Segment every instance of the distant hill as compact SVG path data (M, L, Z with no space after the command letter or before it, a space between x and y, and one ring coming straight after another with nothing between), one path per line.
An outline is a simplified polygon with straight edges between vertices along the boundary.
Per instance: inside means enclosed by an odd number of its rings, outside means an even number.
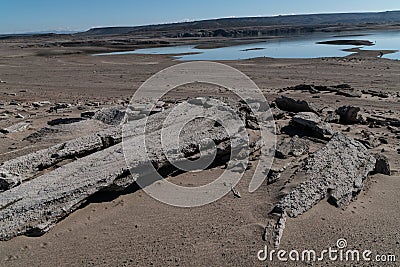
M115 27L93 28L86 32L80 33L78 35L114 35L137 34L174 37L211 36L215 36L219 35L229 37L236 35L241 35L245 36L252 35L271 35L277 33L289 33L299 31L313 31L316 29L331 26L361 25L372 24L400 24L400 11L386 11L388 12L370 13L349 13L327 14L291 15L268 17L227 18L189 22L164 24L132 27Z

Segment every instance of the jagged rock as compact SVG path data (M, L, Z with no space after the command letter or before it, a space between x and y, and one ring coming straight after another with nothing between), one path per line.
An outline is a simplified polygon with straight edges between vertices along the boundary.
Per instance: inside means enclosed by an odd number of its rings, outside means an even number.
M372 96L383 98L389 98L389 93L381 91L378 91L369 89L367 90L362 90L363 95L364 94L368 94Z
M346 124L352 124L364 122L362 116L358 113L362 110L358 107L348 106L344 106L337 109L336 112L340 117L340 122Z
M381 154L377 154L375 155L376 163L374 171L376 173L378 173L390 176L391 174L391 169L390 165L389 160L385 155Z
M379 138L376 137L373 133L366 131L363 130L361 133L363 137L364 138L357 138L356 140L363 144L363 145L369 149L372 149L377 147L381 145L382 144Z
M151 104L138 104L130 105L129 108L132 112L132 115L138 115L143 116L143 115L147 116L158 113L164 111L164 109L163 107L165 103L161 101L162 102L159 101L155 106L153 109Z
M292 138L283 140L276 148L275 154L277 158L285 159L291 156L293 156L297 157L302 155L308 153L309 149L309 145L307 141L300 138L297 135Z
M11 184L13 187L18 185L22 182L18 179L17 180L18 174L11 173L7 170L0 168L0 188L7 187L9 187Z
M331 113L327 114L325 118L325 122L330 123L339 123L340 121L340 115L339 115L335 113Z
M317 114L309 112L301 112L294 116L291 121L291 124L296 126L300 126L311 131L313 135L314 135L319 138L327 138L325 137L330 136L334 133L329 123L327 123L321 120L321 119Z
M70 124L82 121L85 120L82 118L58 118L60 119L55 119L47 122L47 124L51 126L63 124Z
M337 88L339 89L335 90L337 95L341 95L347 97L351 97L360 98L362 96L362 92L358 90L354 89L345 89Z
M286 117L286 113L278 108L274 107L275 108L271 108L271 112L273 116L274 119L276 120L280 120L285 118Z
M370 115L366 118L367 122L369 122L375 125L388 126L400 127L400 121L399 119L394 117L390 117L382 116L374 114L375 115Z
M50 107L49 112L53 112L58 113L59 110L63 110L72 108L72 104L66 103L56 103L54 106Z
M351 87L350 85L346 84L342 84L334 86L324 86L318 85L320 86L303 84L291 88L291 89L296 90L306 90L310 92L311 93L316 93L324 91L337 93L335 94L340 95L342 95L348 97L360 97L362 96L362 92Z
M81 115L82 118L85 118L89 119L93 118L96 114L96 112L94 111L85 111L87 112L82 112Z
M313 85L305 84L301 84L294 87L295 90L310 91L314 91L315 89Z
M3 113L1 114L0 115L0 120L5 120L9 118L10 117L7 113Z
M318 113L316 109L313 104L303 100L296 100L285 96L281 96L281 97L276 99L275 102L278 108L285 111L296 112L311 112Z
M104 108L98 111L92 118L96 120L98 120L106 124L111 125L118 125L124 123L126 119L126 114L125 109L124 109L117 107L111 107L109 108Z
M290 217L296 217L306 212L323 199L329 196L329 202L339 207L346 207L356 195L362 190L365 180L370 172L374 170L376 161L374 157L368 153L367 149L363 145L356 141L351 139L340 133L336 133L328 144L307 158L304 164L297 170L292 181L288 183L287 188L291 188L293 182L294 188L286 196L282 198L276 206L274 211L280 213L286 211Z
M54 107L54 109L58 110L59 109L64 109L72 107L72 105L68 103L56 103Z
M269 185L274 183L277 182L280 178L282 174L291 164L291 162L285 164L284 165L279 167L277 166L275 166L269 169L265 170L265 172L267 179L267 184Z
M271 171L270 169L267 175L267 184L269 185L275 183L280 179L282 172L275 170L271 169Z
M387 128L391 133L396 134L400 134L400 129L398 127L392 126L388 125L390 126L387 126Z
M273 234L274 247L277 249L279 249L284 230L286 227L286 223L287 217L286 212L282 212L279 219L275 226L275 228Z
M24 131L32 124L24 122L20 122L20 123L15 124L6 128L0 129L0 132L6 134L20 132Z
M33 101L32 106L36 108L42 107L46 105L50 105L51 103L48 101L43 101L39 102L34 102Z

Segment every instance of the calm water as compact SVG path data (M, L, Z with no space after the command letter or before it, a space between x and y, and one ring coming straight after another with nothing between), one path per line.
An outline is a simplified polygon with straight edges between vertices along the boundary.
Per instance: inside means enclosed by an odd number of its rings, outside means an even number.
M175 58L183 61L202 60L231 60L246 59L260 57L285 58L308 58L331 57L340 57L352 54L342 50L346 49L358 47L362 49L371 50L400 50L400 31L383 31L381 32L358 32L346 33L346 36L335 36L332 34L315 34L304 37L294 37L258 43L219 48L211 49L197 49L193 46L181 46L141 49L133 51L98 54L102 56L107 55L140 54L176 54ZM319 44L316 42L334 40L345 40L343 39L358 40L368 40L376 44L372 46L333 45ZM384 58L400 60L400 52L397 53L385 55ZM364 35L362 36L347 36L350 35ZM197 53L195 54L182 55L188 53Z

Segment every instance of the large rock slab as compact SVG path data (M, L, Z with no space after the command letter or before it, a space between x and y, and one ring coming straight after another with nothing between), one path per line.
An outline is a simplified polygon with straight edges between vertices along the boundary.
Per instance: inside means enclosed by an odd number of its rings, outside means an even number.
M137 178L152 174L151 164L158 168L167 167L169 163L162 151L154 148L162 146L156 142L160 133L158 132L146 137L146 144L154 150L148 151L149 160L144 162L142 152L145 135L140 135L127 140L125 146L137 148L138 153L128 156L129 160L128 166L125 161L122 144L110 147L63 166L49 173L45 174L2 193L0 201L0 240L6 240L22 234L35 235L44 233L60 220L80 207L88 197L99 191L114 189L122 190L135 182ZM202 140L211 136L213 141L218 145L225 141L228 137L221 126L210 134L210 125L202 125L204 130L199 130L198 124L191 130L192 134L185 136L181 147L194 147ZM177 148L171 148L168 150L172 155ZM132 177L129 173L129 165L133 171ZM229 151L222 149L218 151L229 153Z
M164 175L174 171L173 164L206 156L213 155L210 149L200 151L200 147L208 147L211 141L215 144L216 160L229 157L232 151L243 151L243 132L246 133L244 128L239 127L238 131L242 134L234 135L228 134L225 128L211 120L205 119L195 119L186 124L180 135L178 144L170 142L162 143L161 133L174 133L177 127L175 124L164 125L157 119L152 119L146 125L146 132L143 127L138 127L144 121L137 121L129 122L124 130L124 142L105 146L108 137L111 144L123 137L119 127L113 127L110 134L104 132L84 138L93 138L89 149L95 150L102 146L99 151L92 153L49 172L42 173L33 179L27 180L19 185L1 193L0 208L0 240L7 240L19 235L39 235L45 233L59 221L77 209L87 201L89 197L100 191L117 190L123 190L131 185L140 178L149 179L149 183L156 182L152 176L155 171L151 166L158 170L162 170ZM79 139L52 149L57 149L66 153L65 146L72 146L74 151L83 151L81 146L74 143L79 142L87 142L91 140ZM46 156L47 151L29 156L36 162L27 168L35 169L40 159L35 157ZM225 122L232 120L232 115L229 110L220 119ZM178 122L181 118L193 117L190 113L185 116L172 117ZM8 179L13 174L5 170L3 175ZM194 109L189 105L183 112L189 112ZM18 165L20 172L24 172L25 166ZM23 164L29 164L26 159ZM160 112L160 116L166 116ZM33 170L29 174L37 172Z
M122 125L112 126L105 130L70 140L53 146L47 149L42 150L7 161L0 164L0 191L7 190L20 184L25 181L29 180L38 175L43 171L56 165L65 160L80 158L91 154L119 143L122 141ZM158 130L162 128L162 122L168 114L167 112L152 115L147 121L144 119L130 122L126 127L127 137L132 137L143 133L143 130L146 126L146 132L150 132Z
M291 217L296 217L311 209L315 205L325 198L329 198L329 202L339 207L347 206L356 195L362 190L365 180L370 172L374 170L376 160L361 143L351 139L340 133L336 133L327 145L308 157L302 167L296 173L292 181L285 188L293 188L287 195L283 197L275 207L275 211L279 213L285 212Z
M333 135L334 132L331 127L329 123L323 121L317 114L309 112L301 112L293 117L291 121L291 125L299 126L308 130L315 136L319 138L327 138L332 135Z

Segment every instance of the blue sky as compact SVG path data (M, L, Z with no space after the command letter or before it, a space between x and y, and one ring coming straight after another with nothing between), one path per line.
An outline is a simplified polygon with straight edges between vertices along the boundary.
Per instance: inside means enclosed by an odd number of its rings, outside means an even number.
M99 26L125 26L140 25L224 17L234 17L289 14L320 13L328 13L339 12L400 10L400 0L337 0L333 1L317 0L194 0L0 0L0 33L9 33L53 30L84 30Z

